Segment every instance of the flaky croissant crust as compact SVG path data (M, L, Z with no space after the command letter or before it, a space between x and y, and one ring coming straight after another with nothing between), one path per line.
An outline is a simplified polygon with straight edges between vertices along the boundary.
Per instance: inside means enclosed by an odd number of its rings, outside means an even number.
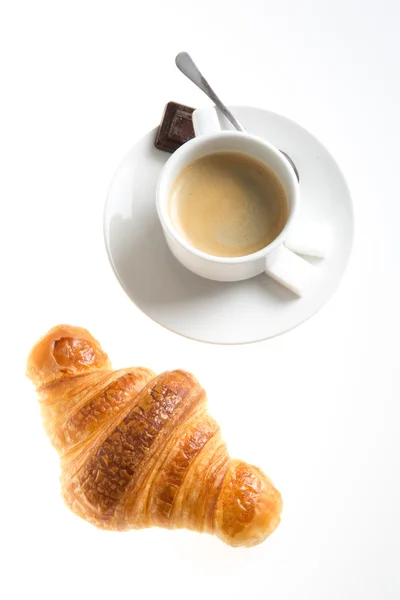
M50 330L33 348L27 361L27 374L37 387L45 428L61 459L61 483L64 500L75 513L97 526L105 529L124 530L158 526L172 529L183 528L215 534L231 546L250 546L262 542L279 524L282 505L280 494L261 470L242 461L230 459L218 425L207 413L205 392L192 374L180 370L165 372L158 376L150 370L142 367L112 371L110 362L97 340L85 329L66 325L59 325Z

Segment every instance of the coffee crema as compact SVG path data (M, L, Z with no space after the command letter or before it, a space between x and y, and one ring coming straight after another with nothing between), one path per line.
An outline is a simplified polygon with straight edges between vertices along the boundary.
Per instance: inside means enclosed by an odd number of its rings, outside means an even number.
M238 152L227 151L207 155L192 162L181 171L172 186L169 198L169 211L170 217L179 234L191 245L202 252L219 257L237 257L249 255L260 250L268 245L279 235L286 223L289 213L288 201L282 184L273 171L259 160Z

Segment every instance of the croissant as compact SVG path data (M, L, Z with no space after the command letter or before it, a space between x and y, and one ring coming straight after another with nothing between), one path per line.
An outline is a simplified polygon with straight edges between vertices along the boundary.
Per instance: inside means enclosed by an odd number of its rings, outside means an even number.
M52 443L60 454L62 495L72 511L98 527L111 530L127 530L157 526L171 529L182 528L214 534L230 546L251 546L262 542L279 524L282 505L280 494L261 470L242 461L230 459L218 425L207 413L206 394L192 374L180 370L170 371L157 375L143 367L112 370L110 362L97 340L86 329L61 324L50 330L32 349L27 362L27 375L37 387L45 429Z

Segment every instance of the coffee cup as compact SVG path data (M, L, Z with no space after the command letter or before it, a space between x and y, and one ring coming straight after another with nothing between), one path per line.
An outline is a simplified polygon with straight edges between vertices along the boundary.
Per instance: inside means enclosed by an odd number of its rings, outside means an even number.
M271 144L256 136L242 132L222 130L218 116L214 109L199 109L192 114L196 137L183 145L169 158L160 175L156 195L157 211L163 229L167 244L175 257L181 264L199 276L218 281L227 282L241 281L265 273L299 296L305 296L317 282L319 269L287 247L287 243L290 238L300 240L300 246L314 249L312 253L323 255L326 249L315 249L321 239L321 230L315 225L300 224L298 217L300 202L300 186L292 166L281 152ZM286 220L281 231L269 244L257 251L244 256L215 256L198 249L184 236L174 222L169 209L169 199L173 185L182 171L189 165L202 158L213 154L227 152L240 154L260 162L275 174L283 188L287 201L288 208ZM315 236L315 243L308 236Z

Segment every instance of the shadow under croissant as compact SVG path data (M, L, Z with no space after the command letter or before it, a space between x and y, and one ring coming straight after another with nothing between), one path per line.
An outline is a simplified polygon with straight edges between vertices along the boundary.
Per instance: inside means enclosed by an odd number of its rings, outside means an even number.
M151 370L140 367L114 371L107 356L96 339L86 329L60 324L50 330L32 349L27 361L27 375L37 387L45 428L61 459L63 497L74 512L100 528L114 530L137 529L156 526L172 529L183 528L214 534L231 546L251 546L263 541L279 524L282 505L281 497L267 476L258 468L241 461L230 458L218 425L207 411L205 392L193 375L180 370L165 372L157 376Z

